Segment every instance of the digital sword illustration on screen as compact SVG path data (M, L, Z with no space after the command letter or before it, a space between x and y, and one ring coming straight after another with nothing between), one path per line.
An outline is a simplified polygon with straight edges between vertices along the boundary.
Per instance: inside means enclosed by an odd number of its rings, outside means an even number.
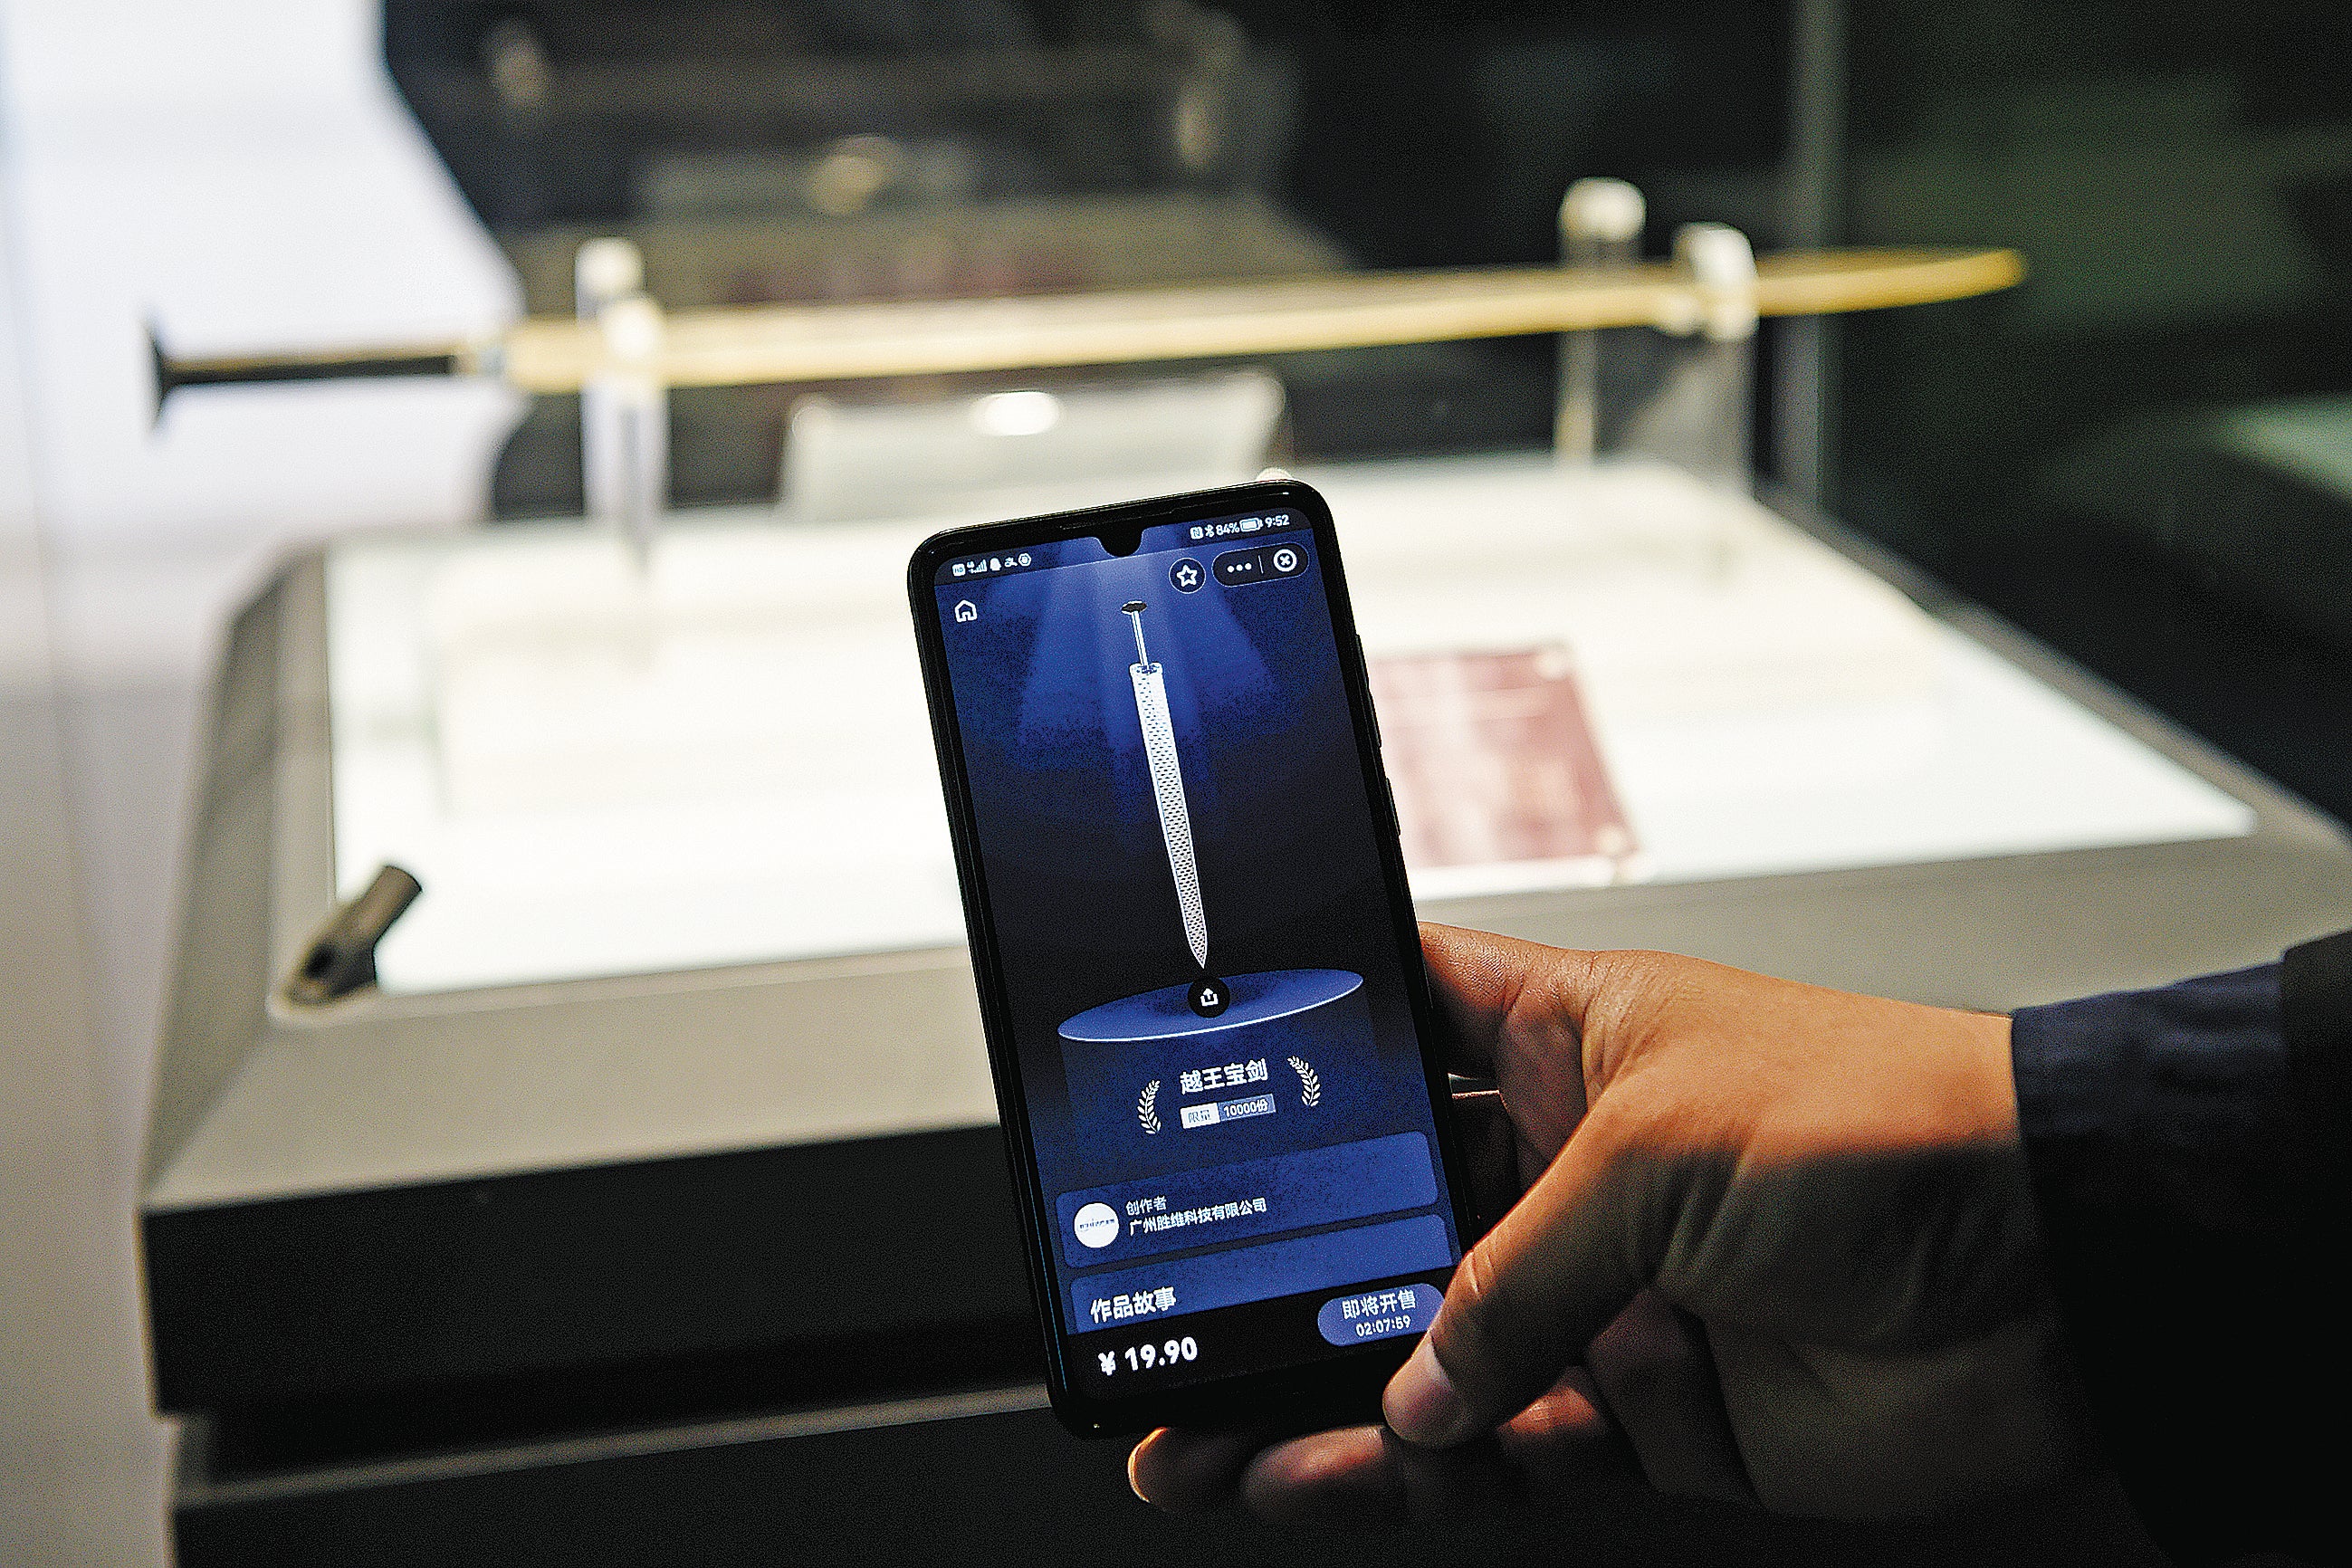
M1203 974L1208 971L1208 931L1179 753L1170 716L1162 669L1149 655L1142 623L1145 603L1137 599L1121 605L1132 626L1139 658L1129 670L1165 847L1176 890L1188 946Z

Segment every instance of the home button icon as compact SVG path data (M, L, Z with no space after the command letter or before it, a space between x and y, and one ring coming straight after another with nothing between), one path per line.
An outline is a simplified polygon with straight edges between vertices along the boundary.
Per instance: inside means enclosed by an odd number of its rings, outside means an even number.
M967 599L959 602L954 608L954 619L959 623L975 622L979 615L975 605Z

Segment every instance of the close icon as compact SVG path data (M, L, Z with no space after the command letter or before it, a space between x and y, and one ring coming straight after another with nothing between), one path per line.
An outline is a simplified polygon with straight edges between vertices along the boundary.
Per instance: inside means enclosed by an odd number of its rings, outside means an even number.
M1286 575L1296 572L1299 568L1300 562L1297 552L1289 547L1282 547L1276 550L1273 556L1273 567L1277 574Z

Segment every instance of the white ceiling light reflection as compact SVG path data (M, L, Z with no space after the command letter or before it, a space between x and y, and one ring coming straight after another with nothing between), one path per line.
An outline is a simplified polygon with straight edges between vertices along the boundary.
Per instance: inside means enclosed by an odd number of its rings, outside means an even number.
M1001 437L1034 436L1049 431L1060 423L1063 412L1060 399L1052 393L1033 390L1002 393L982 396L973 403L971 415L976 427L984 433Z

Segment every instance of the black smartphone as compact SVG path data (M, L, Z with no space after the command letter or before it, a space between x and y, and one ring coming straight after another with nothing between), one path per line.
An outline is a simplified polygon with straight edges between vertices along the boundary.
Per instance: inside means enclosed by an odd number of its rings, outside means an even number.
M1160 1424L1372 1419L1381 1384L1433 1317L1465 1244L1465 1191L1452 1143L1422 957L1367 679L1328 508L1311 487L1282 480L940 533L915 552L908 580L988 1044L1046 1338L1053 1407L1074 1432L1111 1434Z

